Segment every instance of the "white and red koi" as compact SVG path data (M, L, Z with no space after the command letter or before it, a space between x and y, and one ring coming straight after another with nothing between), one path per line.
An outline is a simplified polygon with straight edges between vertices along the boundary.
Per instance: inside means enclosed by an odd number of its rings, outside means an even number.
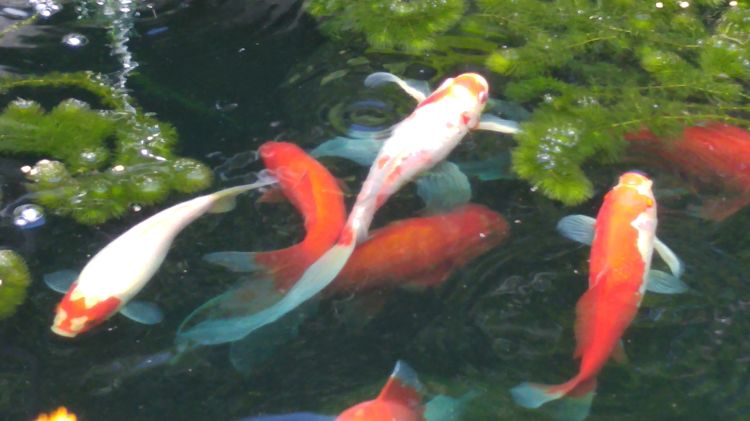
M481 114L489 95L488 83L482 76L472 73L466 73L446 80L436 91L421 101L411 115L394 127L389 138L384 141L366 179L336 244L311 265L283 298L276 303L255 314L246 326L248 333L277 320L317 294L332 282L345 265L358 243L367 238L370 224L376 211L407 182L444 160L470 129L481 129L508 132L507 128L499 126L496 120L480 122ZM417 98L423 98L419 92L409 92ZM387 81L400 80L392 74ZM382 79L382 73L378 73L374 78ZM369 85L379 84L381 80Z
M622 335L634 318L646 290L663 293L677 293L685 291L686 287L678 278L682 271L680 262L672 252L655 237L657 221L655 200L651 188L653 182L640 173L628 172L621 176L618 184L606 196L596 219L579 215L569 216L560 221L557 228L568 238L592 244L588 289L577 303L575 332L577 343L574 357L581 359L579 373L570 380L560 385L547 385L523 383L511 389L512 397L519 405L529 408L536 408L549 401L565 398L559 408L558 418L582 420L588 415L596 387L596 377L610 357L623 356L620 341ZM675 277L659 271L649 271L654 248L667 263Z
M159 310L138 300L126 305L148 282L161 265L175 236L185 227L206 212L224 212L233 208L235 196L243 192L274 183L276 180L264 180L251 184L233 187L177 204L154 215L133 227L108 244L88 262L76 279L45 279L52 289L64 291L67 285L61 285L73 280L58 307L51 330L60 336L73 337L100 324L119 311L128 317L143 323L152 324L162 320Z

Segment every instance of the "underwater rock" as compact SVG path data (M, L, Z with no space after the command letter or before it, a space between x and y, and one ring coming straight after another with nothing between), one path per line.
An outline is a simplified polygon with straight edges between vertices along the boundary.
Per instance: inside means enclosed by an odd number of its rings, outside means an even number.
M171 191L191 193L207 187L212 182L212 173L205 165L193 160L174 156L172 149L177 141L177 133L172 126L131 108L117 93L93 74L77 74L52 75L36 79L22 79L8 78L0 81L0 93L18 88L52 88L72 86L93 93L106 106L113 109L92 109L87 103L77 99L64 100L47 113L39 103L29 100L16 100L10 103L0 115L0 152L26 158L44 157L34 165L23 166L21 170L30 182L27 186L32 193L31 199L56 214L71 216L80 223L97 224L121 215L133 204L148 205L163 201Z
M26 297L26 290L31 280L29 271L23 259L16 253L10 250L0 250L0 320L6 319L14 314L18 306L22 304Z

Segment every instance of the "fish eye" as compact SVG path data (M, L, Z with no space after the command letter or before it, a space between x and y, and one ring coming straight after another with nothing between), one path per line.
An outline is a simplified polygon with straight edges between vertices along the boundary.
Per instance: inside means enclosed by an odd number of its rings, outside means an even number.
M488 97L488 95L486 91L481 91L478 96L478 98L481 103L485 103L487 101Z

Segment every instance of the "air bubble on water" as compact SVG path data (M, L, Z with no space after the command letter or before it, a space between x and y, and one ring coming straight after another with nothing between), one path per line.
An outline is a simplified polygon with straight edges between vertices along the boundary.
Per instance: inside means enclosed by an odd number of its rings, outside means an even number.
M70 47L74 48L78 48L87 45L88 41L87 37L81 34L77 33L71 33L64 36L62 40L62 43Z
M32 204L24 204L14 209L12 216L13 224L23 229L31 229L43 225L45 222L45 215L42 207Z
M43 17L49 17L57 13L61 10L61 5L53 0L30 0L30 4L39 15Z

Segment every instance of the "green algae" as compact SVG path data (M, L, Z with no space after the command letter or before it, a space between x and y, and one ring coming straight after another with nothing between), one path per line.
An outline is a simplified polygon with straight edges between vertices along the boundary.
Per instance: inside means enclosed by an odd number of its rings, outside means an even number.
M23 259L16 252L9 250L0 250L0 320L5 319L15 314L17 308L25 301L27 288L31 280L29 271Z
M404 30L392 33L395 38L386 43L372 39L379 34L374 22L388 18L386 14L375 15L359 14L354 20L351 10L336 17L320 12L319 2L311 2L310 11L321 19L324 27L336 26L336 30L362 33L371 47L370 53L405 56L434 69L439 78L470 66L481 66L489 70L493 94L533 110L530 118L522 123L523 132L515 136L517 145L512 152L513 171L548 196L570 205L582 202L593 194L592 184L583 168L590 164L607 164L621 159L625 152L624 134L647 128L659 136L677 135L684 126L719 121L746 127L750 126L750 96L747 91L750 71L750 2L706 0L683 2L642 2L634 0L599 1L567 0L478 0L457 10L445 2L431 2L435 16L451 16L462 9L465 14L456 25L431 25L432 31L416 30L429 26L403 23ZM345 10L347 2L325 1L328 10ZM403 2L357 2L365 4L397 5ZM410 48L421 39L428 40L418 49ZM436 19L425 14L423 20Z
M39 103L29 100L16 100L10 103L0 115L0 152L25 157L43 158L34 165L21 168L29 181L28 187L33 200L58 214L70 216L79 222L87 224L98 224L123 214L130 205L151 205L163 201L171 191L190 193L206 188L211 182L212 175L209 169L199 162L174 155L172 151L177 141L177 132L170 124L162 122L130 106L127 98L113 89L99 76L88 73L54 74L41 77L0 79L0 93L9 93L16 89L76 89L92 95L107 109L92 109L87 103L77 99L66 99L47 112Z

